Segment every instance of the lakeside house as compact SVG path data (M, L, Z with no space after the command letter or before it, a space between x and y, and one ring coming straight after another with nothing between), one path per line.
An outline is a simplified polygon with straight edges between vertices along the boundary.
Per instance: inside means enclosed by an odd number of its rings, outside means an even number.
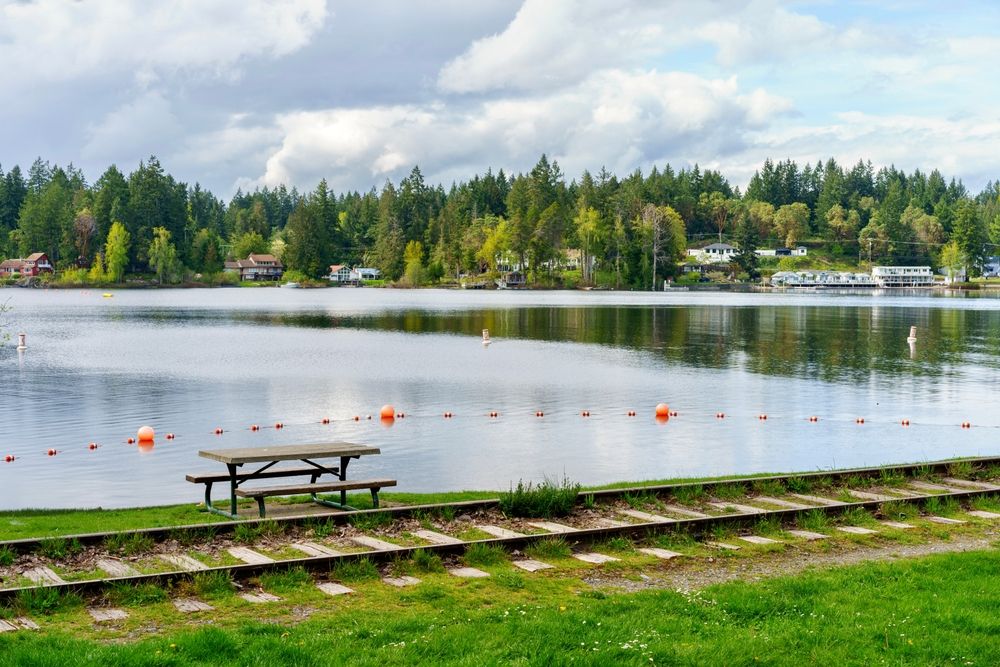
M46 253L36 252L23 259L8 259L0 263L0 276L9 277L16 275L23 276L37 276L42 273L54 273L54 268Z
M877 266L872 269L872 277L878 287L924 287L934 285L934 276L930 266Z
M771 249L759 249L755 250L755 254L762 257L769 257L773 256L780 257L807 256L808 252L804 246L798 246L795 248L788 248L784 247Z
M738 249L736 247L726 243L713 243L702 248L693 248L687 250L687 255L696 258L699 263L724 263L732 261L734 259Z
M847 272L801 270L803 271L779 271L771 276L770 284L775 287L866 287L889 288L928 287L934 285L934 277L930 267L888 266L875 266L870 274Z
M358 267L351 269L342 264L330 265L330 272L326 277L331 283L343 285L360 285L363 281L372 280L378 280L382 277L379 269L367 267Z
M272 254L250 254L247 259L233 260L227 260L224 265L224 272L238 274L240 281L279 281L283 274L283 264Z

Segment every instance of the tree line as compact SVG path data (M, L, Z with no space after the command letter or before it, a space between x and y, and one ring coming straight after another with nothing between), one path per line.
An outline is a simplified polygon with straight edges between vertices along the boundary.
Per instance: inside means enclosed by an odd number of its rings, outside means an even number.
M37 159L24 174L18 165L0 173L0 249L7 258L45 251L59 270L87 271L94 280L122 281L127 274L154 274L162 281L177 281L189 273L212 274L221 271L226 257L244 258L251 253L274 253L288 269L318 279L335 263L375 266L390 280L413 283L522 268L535 283L557 284L566 250L577 252L583 283L607 282L619 287L647 288L677 273L687 247L713 239L730 241L739 247L736 264L751 277L757 270L756 248L764 244L791 246L804 242L825 244L833 254L892 264L965 265L975 275L1000 241L1000 183L990 183L979 195L971 195L959 180L946 180L939 171L906 173L891 166L877 169L864 160L847 169L832 159L801 167L795 161L765 162L742 193L718 171L666 166L619 177L603 169L568 181L557 163L543 154L530 171L513 175L491 170L449 187L427 184L418 166L397 184L387 180L380 189L334 193L324 179L308 193L282 186L237 192L228 203L197 184L190 186L167 173L154 155L127 175L112 165L92 184L72 165L62 167Z

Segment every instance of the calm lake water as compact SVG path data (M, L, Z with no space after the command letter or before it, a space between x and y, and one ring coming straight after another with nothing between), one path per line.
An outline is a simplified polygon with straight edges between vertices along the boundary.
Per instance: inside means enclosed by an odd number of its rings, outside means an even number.
M186 472L224 467L197 457L198 449L347 440L379 446L384 454L352 463L353 475L394 476L401 490L505 489L513 481L564 475L586 484L680 476L806 470L999 453L1000 299L975 297L796 294L400 291L369 289L232 289L212 290L119 291L104 299L99 291L3 290L0 299L10 299L6 330L28 332L28 351L19 354L12 339L0 352L5 390L0 410L0 508L125 506L201 500L201 488L183 481ZM156 446L142 450L124 442L144 423L157 430ZM407 417L386 428L376 419L382 404L391 403ZM652 408L662 400L681 414L663 425L654 421ZM910 325L918 325L920 339L912 355L906 341ZM287 427L250 432L250 424L272 425L281 420ZM480 343L482 328L490 329L494 342L488 349Z

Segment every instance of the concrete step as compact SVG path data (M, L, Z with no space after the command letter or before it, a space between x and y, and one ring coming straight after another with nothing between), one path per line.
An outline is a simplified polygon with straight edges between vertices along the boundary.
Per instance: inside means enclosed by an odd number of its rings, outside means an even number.
M497 526L489 525L475 525L474 528L498 538L508 539L511 538L524 537L525 534Z
M928 516L926 520L936 523L946 525L958 525L968 523L964 520L950 518L946 517L936 516Z
M327 556L338 556L343 555L343 553L330 548L324 545L313 542L304 541L289 544L289 546L310 556L314 557Z
M683 554L660 548L652 547L648 548L640 548L636 551L661 559L666 560L683 556Z
M29 618L25 617L15 617L12 622L16 627L17 625L20 629L31 630L39 630L40 626Z
M730 512L730 509L742 514L756 514L765 513L767 510L757 507L741 504L726 502L711 502L707 504L724 512Z
M602 528L618 528L633 525L631 523L613 519L601 517L594 520L595 527Z
M645 522L676 522L676 520L671 518L638 510L629 509L620 511L622 514Z
M789 530L788 533L796 537L810 541L824 539L828 539L827 535L815 532L803 530Z
M894 521L880 521L879 523L884 526L891 528L903 530L916 528L913 525L906 523Z
M274 559L251 549L244 547L232 547L227 550L229 554L245 563L253 565L261 565L275 562Z
M402 548L398 545L369 536L362 535L358 536L354 536L347 538L352 542L361 546L377 551L388 551Z
M701 518L707 518L710 516L704 513L686 508L681 506L670 504L666 504L662 506L665 511L679 515L684 517L700 519Z
M58 584L67 583L51 569L43 566L40 566L27 570L22 575L37 585Z
M610 556L594 552L571 553L573 558L587 563L596 564L601 564L609 562L619 561L620 559Z
M815 504L825 506L837 506L847 504L837 500L828 498L805 494L792 493L791 496Z
M876 534L878 531L862 527L850 526L843 526L841 527L837 527L836 530L847 533L851 534L860 535L867 535Z
M95 622L102 623L124 620L128 619L128 614L125 610L116 608L89 608L87 611Z
M352 589L334 582L325 582L317 585L317 589L329 595L336 596L354 593Z
M125 563L116 559L98 559L96 562L97 567L111 577L129 577L136 576L140 574L136 569Z
M973 510L966 513L972 516L984 519L1000 519L1000 513L993 512L981 510Z
M173 603L176 609L183 613L193 613L205 611L211 611L215 608L197 599L187 598L174 599Z
M778 540L755 535L747 535L745 536L738 536L737 539L753 544L760 545L778 544L782 543Z
M552 569L554 566L543 562L531 559L524 559L518 560L512 562L513 565L518 568L530 572L534 572L546 569Z
M178 568L183 571L194 572L208 569L207 565L185 554L160 554L158 558Z
M418 530L412 532L413 535L436 545L449 545L462 544L463 541L454 537L433 531L429 530Z
M724 550L729 550L734 551L739 550L742 548L739 546L723 542L711 541L709 542L705 542L705 545L708 546Z
M240 597L246 601L255 604L260 604L279 601L282 599L281 598L272 594L262 591L252 593L250 592L241 594Z
M11 622L1 619L0 620L0 633L13 632L18 630L19 628Z
M780 508L793 509L808 509L812 506L776 498L764 496L760 496L752 499L753 501L773 505Z
M860 499L867 500L885 502L899 500L899 498L882 494L864 491L854 490L847 490L850 494Z
M908 487L924 491L937 491L949 493L964 492L969 490L967 489L961 489L940 484L925 482L916 480L907 483Z
M486 578L490 577L490 574L484 571L470 567L459 567L447 569L450 575L462 578Z
M561 534L577 532L576 528L562 524L548 521L532 521L526 523L530 526L556 534Z
M982 490L996 490L1000 489L997 485L983 482L953 478L948 477L941 480L945 483L955 487L965 487Z
M381 580L387 584L399 588L415 585L420 583L420 579L407 575L402 575L398 577L385 577Z

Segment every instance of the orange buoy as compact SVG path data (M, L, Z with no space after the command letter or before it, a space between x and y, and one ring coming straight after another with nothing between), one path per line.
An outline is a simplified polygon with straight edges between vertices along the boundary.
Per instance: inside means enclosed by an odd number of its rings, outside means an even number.
M55 449L51 448L47 450L47 455L51 457L57 455L58 451Z
M171 433L167 433L164 437L168 440L172 440L175 438L175 434Z
M88 449L92 451L97 449L99 446L96 442L92 442L88 444Z
M971 428L971 423L969 422L963 422L961 426L961 427L966 429Z
M127 444L133 444L135 443L135 439L131 437L130 437L128 438L127 439Z
M381 408L380 415L381 419L394 419L396 413L394 407L390 404L386 404Z
M904 426L909 426L910 424L910 420L908 419L902 419L901 421L901 425Z
M758 418L763 421L766 420L767 420L767 415L765 414L760 414Z
M716 413L716 419L721 419L725 418L725 414L721 412Z
M321 421L321 423L325 425L330 423L330 419L326 417L324 417Z
M356 415L353 417L353 421L358 422L356 421L360 421L360 416Z
M9 463L14 462L16 457L10 454L6 455L4 459L6 463Z
M863 417L859 417L857 418L856 419L856 423L860 425L865 423L865 419Z
M540 411L536 411L535 416L538 417L544 417L544 412Z
M662 417L669 417L669 408L667 404L663 403L658 403L655 408L655 415Z
M810 416L808 420L808 421L813 423L818 422L818 417L814 416Z
M254 424L250 426L250 430L255 432L260 430L260 426L256 424Z
M149 441L153 440L155 433L153 428L147 425L139 428L137 434L137 438L139 442Z
M669 414L670 417L677 417L679 413L676 411L671 411Z
M630 417L634 417L636 416L636 412L634 410L630 410L627 412L627 416Z
M369 414L366 418L366 420L372 420L372 416L370 415Z
M491 418L495 418L499 417L499 412L495 411L491 411L489 414L490 419Z
M281 422L276 422L274 426L277 429L282 429L284 426L285 425Z
M220 427L218 427L214 430L214 434L219 435L223 434L224 430Z

